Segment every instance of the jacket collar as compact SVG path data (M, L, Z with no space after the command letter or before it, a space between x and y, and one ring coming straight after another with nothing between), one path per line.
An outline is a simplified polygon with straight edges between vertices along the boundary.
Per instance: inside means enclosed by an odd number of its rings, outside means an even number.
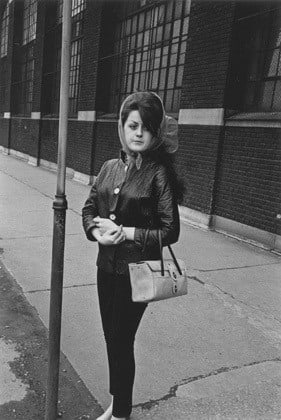
M139 153L135 156L131 155L133 156L128 155L124 150L121 150L120 153L120 158L125 165L129 165L131 162L136 166L137 170L139 170L144 162L148 160L150 160L149 155L149 153L145 153L143 154Z

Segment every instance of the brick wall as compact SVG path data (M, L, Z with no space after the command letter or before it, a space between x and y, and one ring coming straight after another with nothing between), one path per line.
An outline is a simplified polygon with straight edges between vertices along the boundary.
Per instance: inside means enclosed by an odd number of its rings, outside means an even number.
M40 151L40 158L51 162L56 163L57 161L58 136L58 127L59 123L57 119L41 119L41 128Z
M97 175L104 161L113 158L117 158L119 155L119 151L121 147L118 135L117 121L113 121L111 122L97 122L96 131L96 144L94 152L94 174Z
M191 7L187 50L180 105L180 109L213 108L223 108L229 63L231 37L234 15L234 9L233 2L201 1L193 1ZM184 205L192 209L208 214L212 213L213 194L219 157L219 146L221 139L221 126L191 125L180 125L179 136L180 147L177 156L178 173L183 174L186 190L184 196ZM201 115L204 117L204 110Z
M237 221L241 223L255 227L274 233L276 230L276 214L281 212L281 149L280 144L281 130L270 128L257 128L227 127L225 137L216 193L214 211L217 215Z
M67 148L67 155L66 166L75 170L76 171L90 175L92 172L93 160L92 153L94 141L93 137L94 123L90 122L70 120L68 125ZM58 134L59 123L58 119L42 119L41 123L40 158L57 164Z
M79 172L87 174L92 174L93 159L92 152L94 144L93 134L94 130L94 122L76 121L69 121L68 128L67 160L67 166Z
M33 120L26 118L13 118L11 121L10 147L10 148L21 152L29 155L33 157L38 157L38 143L40 123L39 120Z
M6 148L10 147L9 146L9 126L10 120L8 119L0 118L0 145Z
M182 89L180 108L219 108L224 106L224 100L225 88L227 77L229 58L229 54L234 13L234 2L230 1L193 1L191 7L187 50Z
M96 89L99 53L101 20L102 2L100 1L96 1L88 0L86 5L83 30L84 35L83 40L82 60L80 81L80 94L78 108L80 110L96 110Z
M179 148L176 154L176 162L177 172L184 181L185 189L183 205L207 214L211 214L212 199L212 195L214 183L219 142L221 127L191 126L180 126L179 133Z
M3 57L0 61L0 114L2 117L5 111L6 113L9 109L8 106L8 95L9 83L7 79L8 73L7 75L8 68L8 64L7 57Z

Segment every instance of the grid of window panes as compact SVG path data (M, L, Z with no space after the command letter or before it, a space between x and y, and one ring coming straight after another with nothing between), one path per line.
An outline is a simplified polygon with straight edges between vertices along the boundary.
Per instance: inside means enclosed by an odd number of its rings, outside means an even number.
M7 2L6 6L3 13L1 21L1 58L7 55L8 47L8 39L9 19L9 2Z
M178 112L184 65L189 21L190 0L171 0L156 3L142 9L117 24L113 58L113 78L111 91L110 106L112 112L116 112L124 98L129 94L135 91L146 90L151 90L156 92L162 97L166 110L170 112Z
M69 111L71 115L77 112L78 101L79 91L79 86L80 66L81 60L82 44L82 40L81 38L72 42L71 47L71 53L70 74L69 97Z
M281 8L279 4L279 7L271 8L269 10L257 13L255 10L251 15L238 19L238 26L240 54L239 63L244 65L245 73L240 76L242 85L241 111L247 111L251 112L259 111L263 112L276 111L281 111Z
M37 0L24 0L23 24L23 44L26 44L30 42L36 38L36 34L37 14Z
M72 11L71 13L72 17L79 14L80 13L85 9L86 5L86 0L72 0ZM59 23L63 22L62 21L63 4L63 0L58 0L58 4L57 13Z
M46 34L45 59L46 66L44 70L44 114L49 114L53 115L58 114L59 110L60 69L61 42L61 24L59 28L58 28L54 28ZM72 7L71 40L72 38L71 49L70 78L69 95L69 111L70 115L74 115L77 111L78 104L80 71L82 48L83 26L84 11L86 4L85 0L72 0ZM56 16L55 20L58 25L62 23L63 0L58 0L57 7L55 12ZM60 36L58 36L58 29L60 30Z
M47 40L46 44L46 56L44 73L43 78L43 98L44 98L42 110L43 114L53 115L57 115L59 112L59 104L60 82L61 49L61 34L57 34L55 30L54 34L50 33Z
M61 28L62 18L63 0L58 0L56 10L49 8L47 14L47 22L55 22L54 26L48 29L45 36L45 49L44 53L45 59L43 81L44 96L43 107L43 113L49 115L57 115L59 111L60 74L61 46ZM77 111L79 92L79 82L82 47L83 25L83 12L85 8L85 0L72 0L72 22L71 29L72 33L71 54L70 80L69 95L70 100L69 107L69 111L70 115L74 115Z
M16 114L27 115L31 113L32 107L33 86L34 70L33 48L33 44L28 44L30 45L25 46L22 52L19 70L19 79L14 85L14 91L15 89L13 112Z

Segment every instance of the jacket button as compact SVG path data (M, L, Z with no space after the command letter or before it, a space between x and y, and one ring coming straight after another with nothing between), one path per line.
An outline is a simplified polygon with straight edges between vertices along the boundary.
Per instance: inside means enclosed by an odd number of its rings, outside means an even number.
M117 195L120 191L120 189L118 187L114 189L114 194L116 194Z
M113 221L116 219L116 215L114 214L110 214L109 218Z

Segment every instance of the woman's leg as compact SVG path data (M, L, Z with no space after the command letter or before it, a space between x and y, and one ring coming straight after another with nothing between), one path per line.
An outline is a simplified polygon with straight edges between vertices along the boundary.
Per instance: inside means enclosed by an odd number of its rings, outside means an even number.
M132 393L135 374L134 341L136 332L144 312L147 304L133 303L131 299L131 289L129 276L123 275L114 275L98 271L98 288L102 320L107 347L109 365L110 381L110 392L113 396L113 416L121 418L127 417L130 414L132 405Z

